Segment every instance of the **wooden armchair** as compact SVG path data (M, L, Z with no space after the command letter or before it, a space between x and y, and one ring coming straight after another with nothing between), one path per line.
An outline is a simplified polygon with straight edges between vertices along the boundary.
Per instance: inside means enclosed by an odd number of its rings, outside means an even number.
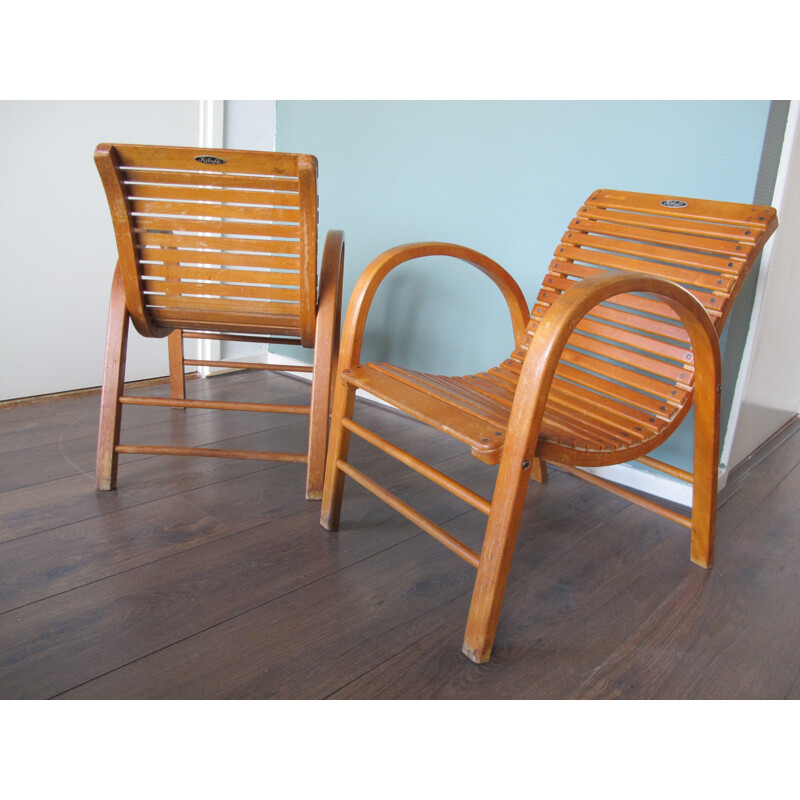
M132 145L100 144L94 156L108 199L119 253L112 286L101 403L97 459L97 487L104 491L115 487L119 453L140 453L282 460L307 462L306 497L320 499L324 474L332 378L338 346L344 242L342 231L330 231L326 239L317 287L317 162L313 156L282 153ZM286 453L120 444L120 416L125 404L309 414L308 452ZM183 359L184 338L296 344L315 349L313 367L292 367L292 371L312 372L310 406L191 400L185 398L184 365L286 370L284 366ZM169 337L171 398L134 397L123 394L128 321L145 337Z
M691 561L708 568L713 560L718 468L720 368L718 337L734 299L762 247L778 224L772 208L598 189L580 208L559 244L531 313L517 284L503 268L480 253L450 243L415 243L385 251L368 266L354 289L343 330L321 520L326 530L338 529L345 475L353 478L474 566L477 571L462 652L479 664L490 656L529 479L546 480L546 461L588 479L664 515L691 530ZM358 363L370 303L384 276L403 262L431 255L449 256L471 264L490 277L506 298L514 333L514 351L500 366L476 375L453 377L425 374L383 363ZM474 457L499 467L492 499L486 499L353 421L354 394L359 387L469 446ZM481 553L475 552L348 463L348 441L353 432L488 515ZM634 459L694 484L691 517L671 511L580 469L623 463ZM646 455L673 434L693 403L695 408L693 474L659 462Z

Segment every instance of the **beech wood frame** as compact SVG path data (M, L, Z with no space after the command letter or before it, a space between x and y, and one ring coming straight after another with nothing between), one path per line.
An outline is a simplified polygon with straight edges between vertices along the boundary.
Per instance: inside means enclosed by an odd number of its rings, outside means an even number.
M483 254L460 245L437 242L421 242L394 247L379 256L365 269L352 294L344 324L339 361L340 378L336 385L321 518L322 527L330 531L339 529L345 475L351 477L478 569L462 649L473 662L484 663L490 658L523 505L529 480L547 481L546 460L691 529L690 561L708 569L713 563L716 518L721 371L718 335L747 272L778 223L773 209L750 208L766 222L749 244L751 251L738 279L731 284L729 302L714 323L705 307L692 293L666 277L615 269L577 281L552 303L532 337L525 337L531 313L519 286L501 266ZM356 389L365 386L352 376L357 372L370 305L382 281L394 269L407 261L430 256L450 257L475 267L492 279L507 300L516 348L526 347L499 459L499 469L491 501L484 499L423 462L366 430L352 419ZM588 452L540 439L540 431L556 369L569 339L578 324L602 301L628 293L645 293L662 301L675 313L687 332L694 365L694 386L689 388L679 412L660 433L623 452ZM349 434L355 433L485 513L488 519L481 553L476 553L348 463ZM580 466L600 466L626 462L633 458L693 484L692 516L684 516L584 471ZM692 474L664 464L645 455L671 435L694 403L694 461ZM429 416L421 406L413 411L417 418L453 435L458 435L457 408L450 420L441 396ZM488 461L489 457L473 448L473 455ZM713 211L716 205L708 201L698 201ZM392 403L392 397L384 394L382 399Z

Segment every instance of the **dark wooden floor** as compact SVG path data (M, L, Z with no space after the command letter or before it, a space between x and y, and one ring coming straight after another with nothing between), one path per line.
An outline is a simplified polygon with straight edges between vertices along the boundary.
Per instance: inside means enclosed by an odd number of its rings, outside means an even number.
M0 409L0 698L800 698L800 435L791 427L773 449L741 471L720 510L716 567L709 573L689 564L687 531L559 471L529 493L492 662L477 667L460 654L473 569L349 480L340 531L330 535L319 526L319 504L303 499L303 466L289 463L123 456L117 491L96 493L93 473L98 396L92 395ZM218 446L302 450L306 423L298 417L126 407L123 441L223 444ZM488 496L495 472L471 458L457 442L383 409L364 404L359 413L374 429ZM433 519L478 548L483 517L362 443L353 442L354 459ZM306 402L308 384L283 376L243 372L188 383L193 397L212 391L231 397ZM164 385L142 391L163 396Z

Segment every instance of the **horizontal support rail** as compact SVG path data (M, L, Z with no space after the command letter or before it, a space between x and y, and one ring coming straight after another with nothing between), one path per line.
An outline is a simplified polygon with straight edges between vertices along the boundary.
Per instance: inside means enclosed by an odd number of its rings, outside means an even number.
M575 476L583 479L631 502L647 509L691 530L692 524L691 518L661 506L615 484L579 468L553 462L555 466Z
M188 400L182 399L143 397L124 395L119 398L120 404L182 408L199 408L221 410L250 411L309 415L311 406L250 403L234 401Z
M336 464L339 469L423 530L456 554L476 568L479 564L479 557L477 553L459 541L433 522L346 462L339 459Z
M183 338L196 339L207 339L219 341L228 341L272 344L281 344L300 345L302 341L298 338L275 336L263 336L239 334L229 334L205 333L190 331L183 331Z
M369 443L390 455L467 503L488 516L492 506L486 499L429 465L348 418L342 419L342 425Z
M674 466L665 463L648 456L640 456L636 461L664 473L690 484L693 484L693 474Z
M194 359L184 359L184 364L188 366L208 366L232 369L246 369L300 372L309 373L313 372L313 367L308 365L300 366L291 366L275 364L269 364L245 362L221 361L202 360Z
M144 445L116 445L115 452L123 454L143 454L229 458L267 461L272 460L302 463L307 463L307 454L265 452L241 450L235 450Z

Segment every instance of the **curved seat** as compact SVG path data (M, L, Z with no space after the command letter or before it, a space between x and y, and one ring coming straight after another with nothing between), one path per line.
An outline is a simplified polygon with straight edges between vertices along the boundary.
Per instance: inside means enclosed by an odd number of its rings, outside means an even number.
M344 475L354 478L474 565L478 570L463 652L478 663L489 659L521 510L530 477L545 481L548 461L610 489L691 529L691 560L707 568L713 562L719 438L720 355L718 337L742 283L778 222L774 208L598 189L582 205L557 246L533 308L529 313L520 289L506 271L483 255L449 243L420 243L393 248L372 261L355 288L345 322L323 503L322 525L330 530L338 528ZM402 262L429 255L452 256L480 267L502 290L510 310L515 339L513 352L502 364L481 374L466 376L431 375L383 363L358 363L369 306L381 280ZM468 445L476 458L500 467L492 500L477 498L442 474L366 431L351 419L355 389L368 392ZM482 551L478 555L361 474L347 460L348 436L354 431L486 512L489 518ZM579 469L618 464L635 459L693 484L692 517L681 515ZM674 432L694 404L695 433L693 474L647 456Z
M307 464L306 497L321 498L326 450L332 374L338 348L344 239L340 230L327 234L317 283L317 162L313 156L270 152L115 144L100 144L94 156L109 203L119 256L112 286L97 454L97 486L104 491L115 487L119 453L142 453L299 461ZM119 444L121 408L129 404L306 414L310 417L307 453L287 453ZM185 399L184 366L275 369L275 365L184 358L183 343L185 338L292 344L314 349L314 366L291 369L313 373L310 406L288 406L227 401L198 401ZM127 396L123 391L128 320L143 337L169 337L171 398L164 399Z

